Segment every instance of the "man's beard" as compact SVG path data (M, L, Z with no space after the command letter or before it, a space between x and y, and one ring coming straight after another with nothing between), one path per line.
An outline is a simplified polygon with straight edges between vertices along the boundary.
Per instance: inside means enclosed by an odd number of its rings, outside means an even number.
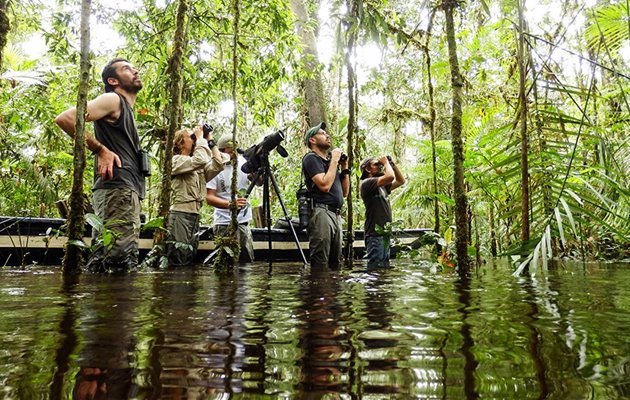
M127 92L135 94L139 92L142 88L143 86L141 81L135 82L137 81L130 81L132 82L125 83L121 83L119 87Z

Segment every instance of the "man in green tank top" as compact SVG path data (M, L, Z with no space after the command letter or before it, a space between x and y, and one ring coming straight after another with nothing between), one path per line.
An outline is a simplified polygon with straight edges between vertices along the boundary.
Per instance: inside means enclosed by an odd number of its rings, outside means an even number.
M113 231L116 237L113 243L103 243L101 232L93 229L92 240L93 251L88 262L88 270L96 272L124 272L138 265L138 249L140 226L140 200L145 196L145 176L141 167L139 138L135 124L133 109L137 95L143 84L136 68L125 59L117 58L110 61L103 69L102 76L106 93L101 95L87 103L86 122L94 121L94 136L86 135L87 148L95 154L95 169L93 191L93 209L108 231ZM72 107L58 115L55 120L62 130L74 138L76 115L76 108Z

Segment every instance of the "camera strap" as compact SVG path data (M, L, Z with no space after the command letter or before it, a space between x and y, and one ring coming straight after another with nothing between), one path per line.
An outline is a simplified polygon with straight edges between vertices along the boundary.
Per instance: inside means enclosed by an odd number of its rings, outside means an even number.
M301 167L301 177L299 190L305 189L310 193L312 193L312 187L307 187L306 182L306 178L304 168L304 159L308 156L312 154L316 156L314 152L310 151L309 152L305 154L302 158Z

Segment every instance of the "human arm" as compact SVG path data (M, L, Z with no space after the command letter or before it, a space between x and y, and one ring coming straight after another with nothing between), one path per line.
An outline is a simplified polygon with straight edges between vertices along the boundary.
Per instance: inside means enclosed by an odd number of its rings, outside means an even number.
M120 99L116 93L106 93L87 103L87 109L85 119L86 123L101 119L105 119L109 121L115 121L120 115L121 110ZM101 143L93 135L86 135L86 144L89 150L98 155L98 172L104 180L113 177L113 168L114 164L119 168L122 166L120 158ZM58 115L55 119L55 123L65 132L74 139L77 113L76 107L72 107Z
M218 149L216 145L210 150L211 154L211 160L205 164L204 169L206 181L209 181L217 175L224 169L226 160L223 155Z
M192 130L185 129L179 132L184 132L184 136L179 139L183 141L178 149L178 153L173 155L173 163L171 172L172 176L176 176L184 174L189 174L196 171L200 172L204 171L206 164L210 162L212 155L207 142L202 135L201 128L198 127ZM192 138L192 140L188 136Z
M335 180L338 174L337 169L342 152L338 147L331 152L331 158L327 169L323 172L317 172L311 176L311 180L312 180L314 184L320 191L324 193L328 193L332 187ZM344 178L341 185L344 189L344 196L346 196L349 189L349 179ZM347 185L347 188L344 188L344 183L343 181L345 181ZM345 164L347 167L347 160Z
M212 206L218 208L225 209L229 209L231 201L222 198L217 195L217 189L207 188L206 199L207 203ZM244 208L247 204L247 199L243 197L237 197L236 200L237 204L237 208Z
M376 184L378 187L388 185L393 183L395 179L395 175L391 165L388 161L387 156L381 156L378 160L380 164L384 166L383 175L378 176Z
M388 163L392 168L395 177L391 187L392 190L397 188L405 184L406 180L404 176L397 165L398 164L396 164L392 162L388 162Z

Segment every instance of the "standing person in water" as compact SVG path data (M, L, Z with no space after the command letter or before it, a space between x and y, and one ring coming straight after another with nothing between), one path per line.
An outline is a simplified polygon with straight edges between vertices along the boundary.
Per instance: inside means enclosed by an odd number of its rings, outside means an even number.
M392 222L392 211L388 196L392 190L402 186L405 182L405 178L399 169L389 156L370 157L362 161L360 168L362 172L360 193L365 205L364 239L368 261L368 268L389 267L390 249L390 238L383 236L378 232L377 227L384 229L388 223Z
M94 249L88 261L87 269L94 272L124 272L137 266L140 225L140 202L145 194L145 174L141 168L140 142L135 123L133 109L138 93L143 86L137 69L124 58L115 58L106 64L102 72L102 79L105 86L105 93L87 103L86 122L94 122L94 136L86 135L87 148L95 154L95 181L93 187L93 209L107 229L114 231L116 238L112 247L103 245L100 232L93 230L92 237L92 245ZM73 138L75 133L76 107L72 107L58 115L55 120L58 126Z
M244 195L250 184L253 176L242 171L241 167L247 160L237 152L237 147L232 141L231 135L223 135L216 144L219 150L227 155L232 162L227 163L222 171L206 184L206 200L208 204L214 207L213 232L215 236L225 236L231 222L231 199L233 166L232 161L237 169L236 191L237 195L235 200L238 212L237 216L238 228L237 235L240 245L239 262L246 263L254 261L253 237L249 224L252 219L252 206Z
M170 265L175 266L189 265L193 263L198 247L199 213L206 196L206 183L213 178L223 170L225 162L229 161L228 156L223 157L213 139L211 129L203 130L200 125L193 129L182 129L176 132L173 145L172 174L172 201L168 221L169 237L167 241L166 252Z
M304 144L311 150L302 158L302 168L306 186L310 193L313 203L313 207L308 227L310 262L313 268L326 268L337 269L341 264L343 239L341 209L349 191L349 177L348 160L340 148L330 150L332 146L331 137L326 131L326 126L324 122L310 128L304 135Z

